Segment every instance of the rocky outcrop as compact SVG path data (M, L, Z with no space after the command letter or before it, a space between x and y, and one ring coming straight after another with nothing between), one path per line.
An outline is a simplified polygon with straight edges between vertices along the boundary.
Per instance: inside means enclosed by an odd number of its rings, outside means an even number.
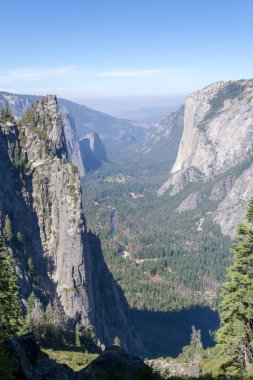
M200 192L201 191L196 191L198 192L192 193L185 199L183 201L180 205L176 210L176 211L180 213L181 212L193 210L197 208L205 199L206 198L205 194Z
M236 177L235 175L231 175L216 182L213 187L210 195L209 198L212 201L219 201L223 200L226 196L231 190L236 179Z
M77 374L72 369L65 365L60 364L50 359L46 354L41 351L39 346L36 341L35 336L31 333L6 342L6 348L12 359L15 359L15 366L14 379L19 380L23 379L26 380L78 380L79 378Z
M158 373L160 374L162 379L164 378L168 379L169 378L189 378L187 377L197 379L202 373L198 358L191 363L187 363L178 361L171 359L157 359L155 360L148 360L146 363Z
M214 215L214 219L221 227L223 233L227 235L234 236L236 232L236 225L240 222L244 222L243 218L246 212L248 202L250 198L253 194L253 164L241 174L234 183L231 189L227 194L227 195L219 205L217 210Z
M122 378L132 380L139 378L142 374L142 379L146 378L151 380L152 372L143 362L139 357L133 356L128 355L127 352L120 347L113 345L107 349L97 358L92 362L85 368L79 372L80 380L92 379L96 380L103 379L118 379Z
M232 223L237 224L245 211L244 204L252 193L250 182L250 178L245 171L252 161L253 149L252 143L253 129L253 80L242 80L238 81L224 81L213 84L189 96L186 101L184 116L184 129L176 160L171 170L168 181L159 189L158 195L162 195L167 190L174 196L190 183L200 181L214 183L209 199L218 202L222 201L215 219L220 223L224 233L232 233L230 227L225 226L229 218L228 203L230 201L230 209L236 211L235 218L230 219ZM239 184L246 186L247 191L242 191L245 195L240 196L237 191Z
M112 277L107 277L108 282L100 284L107 268L104 264L99 239L94 240L92 246L86 230L85 218L83 212L79 174L76 166L68 160L67 144L64 132L64 122L58 109L56 96L48 96L42 100L34 104L17 126L11 117L0 121L0 207L1 215L0 226L2 230L6 215L10 217L14 238L11 246L17 265L21 297L24 306L32 290L45 306L51 301L58 304L66 324L73 324L78 321L83 324L92 323L102 344L110 345L116 335L122 339L123 345L127 348L134 344L131 329L128 324L127 309L118 293ZM110 293L107 306L103 302L106 288ZM117 310L117 319L111 316ZM100 309L96 310L98 304Z
M27 173L32 178L32 187L33 211L36 215L43 258L49 263L48 276L55 286L55 296L59 301L68 319L80 318L83 323L89 322L89 303L86 279L86 270L84 257L88 254L88 248L85 242L85 221L82 209L79 177L75 166L67 160L67 151L66 142L63 130L63 123L58 108L56 98L51 95L36 104L25 116L21 124L20 137L23 141L22 152L26 156L29 166Z
M152 370L138 357L129 355L123 348L114 345L109 347L87 366L79 372L75 372L65 364L61 364L49 358L48 355L41 351L35 337L31 332L20 337L10 340L5 343L6 350L13 360L15 360L15 370L13 374L15 380L85 380L92 379L96 380L105 379L118 379L122 376L130 380L138 379L141 374L143 379L145 378L152 379ZM155 380L160 377L154 376Z
M80 149L82 160L84 164L85 170L87 172L94 170L95 170L101 166L103 162L107 162L108 161L106 152L104 144L102 142L99 137L97 133L91 133L79 140L80 145Z
M129 144L134 143L142 139L146 133L143 128L128 120L120 119L89 108L83 105L78 104L65 99L58 99L59 109L62 114L63 124L69 159L77 166L81 177L88 171L99 168L102 162L107 162L107 156L104 143L101 142L100 137L108 145L114 144L115 149L115 143L120 142ZM23 117L25 112L37 101L42 100L41 96L14 94L0 91L0 110L4 105L8 104L14 117L19 120ZM81 153L78 141L81 137Z

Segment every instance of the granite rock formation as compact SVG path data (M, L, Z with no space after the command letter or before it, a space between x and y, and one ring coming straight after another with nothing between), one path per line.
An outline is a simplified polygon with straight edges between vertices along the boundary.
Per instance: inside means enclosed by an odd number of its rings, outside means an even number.
M226 234L234 235L234 227L240 220L245 212L245 207L249 198L253 193L251 176L252 168L251 169L253 148L252 142L253 130L253 80L242 80L238 81L224 81L213 84L189 96L186 101L184 115L184 128L176 160L171 170L169 178L159 190L157 195L161 195L168 191L174 196L192 182L213 183L213 188L209 199L221 202L213 218L221 225L222 231Z
M115 336L119 336L125 348L134 347L132 332L127 314L127 304L119 292L104 262L99 240L87 233L82 204L80 181L77 167L69 159L64 129L64 120L59 112L56 96L48 96L34 104L17 125L11 116L0 119L0 227L2 231L6 215L10 218L14 237L11 248L17 264L18 279L20 287L20 295L25 309L26 301L32 290L45 306L52 301L59 305L66 324L74 324L78 321L83 324L91 323L94 327L100 342L108 345L112 343ZM101 283L103 276L107 276L107 281ZM103 292L107 292L107 297Z
M87 172L94 170L95 170L101 166L103 162L107 162L108 161L106 152L104 144L102 142L99 137L97 133L91 133L79 140L80 146L80 151L85 170Z

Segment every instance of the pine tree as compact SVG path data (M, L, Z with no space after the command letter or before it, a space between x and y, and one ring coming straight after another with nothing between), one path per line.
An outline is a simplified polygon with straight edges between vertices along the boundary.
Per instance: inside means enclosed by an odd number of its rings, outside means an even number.
M86 349L90 349L95 346L96 346L96 335L94 331L92 326L89 324L83 328L80 339L81 341L81 345Z
M10 242L13 238L12 227L10 219L8 215L6 215L5 220L3 231L4 238L5 238L7 242Z
M114 340L113 344L120 347L121 345L121 341L119 337L117 335Z
M44 311L43 306L39 299L38 300L32 292L27 301L27 312L25 320L26 328L27 331L33 331L38 339L40 340L43 334L44 330L43 331L44 317Z
M76 323L75 328L75 343L76 347L80 347L81 346L80 335L81 335L80 332L80 324L78 323Z
M22 320L20 304L18 295L18 291L17 280L14 270L14 263L12 258L2 236L0 238L0 341L16 335L19 331L22 324Z
M9 121L13 123L15 122L15 120L12 114L8 103L6 103L2 109L0 111L0 122L4 122Z
M217 341L226 354L223 366L225 373L230 375L234 375L246 373L252 375L253 359L253 197L249 203L247 214L248 225L242 224L238 224L238 237L231 252L233 255L233 263L228 272L229 281L223 285L222 293L221 314L221 327L217 334Z

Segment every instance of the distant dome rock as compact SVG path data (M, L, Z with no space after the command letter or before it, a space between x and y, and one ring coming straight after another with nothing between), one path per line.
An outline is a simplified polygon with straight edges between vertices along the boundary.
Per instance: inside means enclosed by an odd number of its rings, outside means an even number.
M103 162L108 162L106 151L104 144L97 133L90 133L85 136L79 140L80 144L80 149L85 169L86 172L99 168Z

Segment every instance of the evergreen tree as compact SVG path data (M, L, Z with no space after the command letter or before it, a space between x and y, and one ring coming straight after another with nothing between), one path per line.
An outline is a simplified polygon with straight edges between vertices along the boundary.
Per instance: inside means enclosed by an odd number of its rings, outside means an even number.
M80 332L80 324L78 323L76 323L75 328L75 343L76 347L80 347L81 346L80 335L81 335Z
M38 339L43 335L44 331L44 311L43 306L39 299L38 300L32 292L28 299L27 304L27 312L25 320L26 324L26 329L29 331L33 331Z
M16 238L17 244L20 249L23 248L24 241L23 236L21 232L18 232Z
M7 242L9 242L13 239L13 235L11 222L9 217L10 216L6 215L5 220L3 231L4 238L5 238Z
M230 375L234 375L246 373L252 375L253 363L253 197L249 203L247 214L248 225L242 224L238 224L238 236L232 251L233 257L233 263L228 272L229 281L223 285L222 293L221 314L221 327L217 334L217 341L226 354L223 366L225 373Z
M20 305L18 294L17 279L14 270L14 265L13 260L10 255L8 248L5 243L3 237L0 237L0 341L16 335L22 325L22 321Z
M114 340L113 344L120 347L121 345L121 341L119 337L117 335Z
M96 335L94 331L92 326L89 324L85 326L84 327L80 338L82 347L86 349L90 349L95 346L96 346Z
M8 103L6 103L2 109L0 111L0 122L5 122L9 121L13 123L15 122L15 120L12 114Z
M28 265L28 274L29 276L33 276L35 272L35 269L33 261L31 257L30 256L27 263Z
M198 364L200 363L202 357L203 349L202 341L201 336L201 330L197 330L194 325L193 327L192 325L192 331L189 345L183 347L182 353L180 354L179 358L184 361L193 363Z

